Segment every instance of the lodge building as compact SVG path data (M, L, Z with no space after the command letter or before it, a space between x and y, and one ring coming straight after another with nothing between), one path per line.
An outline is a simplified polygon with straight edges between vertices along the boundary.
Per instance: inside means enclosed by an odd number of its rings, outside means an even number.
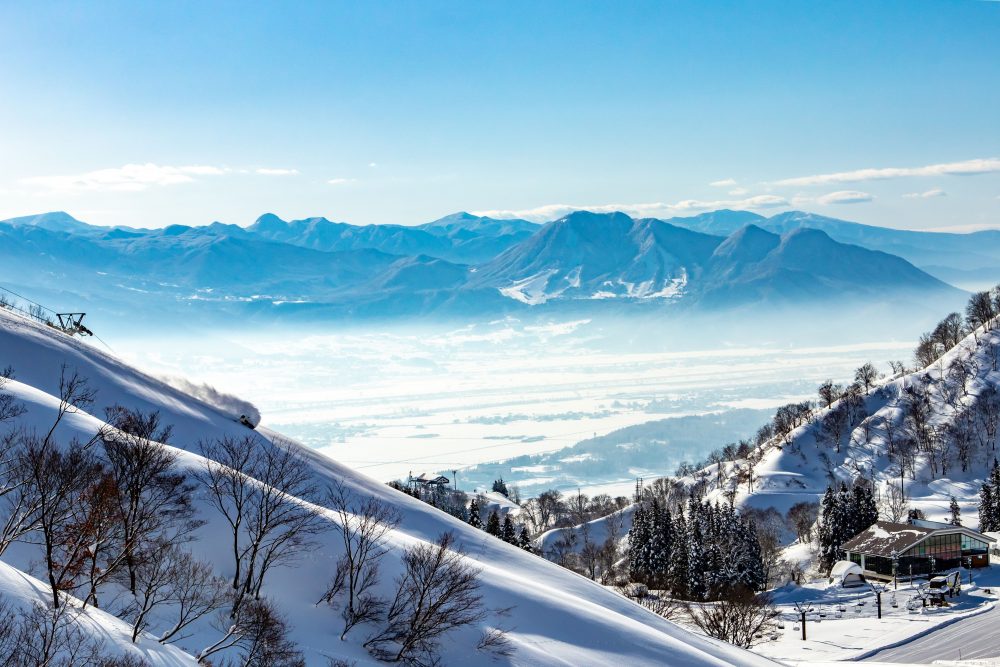
M989 549L997 540L970 528L935 522L917 520L911 523L878 522L841 545L844 559L858 564L867 576L879 578L893 578L894 572L899 576L924 575L960 567L980 568L989 566Z

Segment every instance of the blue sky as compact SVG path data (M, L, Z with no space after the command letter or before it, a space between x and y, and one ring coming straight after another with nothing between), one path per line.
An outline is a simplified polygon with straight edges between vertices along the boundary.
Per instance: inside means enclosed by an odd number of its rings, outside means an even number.
M223 222L247 224L267 210L288 218L316 215L358 223L420 223L460 209L546 218L576 207L609 207L666 218L726 206L774 213L792 207L885 226L965 229L1000 224L1000 2L613 2L120 3L5 2L0 9L0 218L61 208L93 223L150 226Z

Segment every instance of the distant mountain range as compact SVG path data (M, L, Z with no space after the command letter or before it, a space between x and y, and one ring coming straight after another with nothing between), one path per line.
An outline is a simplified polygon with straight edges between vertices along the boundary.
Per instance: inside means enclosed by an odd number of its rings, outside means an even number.
M708 234L729 235L746 225L753 224L772 232L782 234L804 227L821 230L837 241L897 255L944 281L972 288L1000 283L1000 230L988 230L964 234L890 229L856 223L799 211L780 213L769 218L747 211L719 210L692 217L669 219L671 224Z
M579 211L541 226L524 220L504 220L459 213L420 226L380 225L359 226L317 218L287 221L267 213L247 228L217 223L197 227L176 225L160 229L91 226L60 212L0 221L0 283L53 295L74 295L110 308L213 311L252 316L376 316L510 312L556 308L590 309L664 307L711 308L895 295L956 295L959 291L908 262L906 256L928 259L936 246L938 260L958 269L969 255L987 264L1000 256L1000 232L959 235L888 230L797 212L766 218L749 212L719 211L691 218L634 219L622 213L601 214Z

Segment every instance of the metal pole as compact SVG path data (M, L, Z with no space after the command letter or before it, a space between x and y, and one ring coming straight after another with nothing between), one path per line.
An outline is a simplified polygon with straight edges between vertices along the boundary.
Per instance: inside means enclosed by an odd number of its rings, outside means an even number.
M877 618L880 619L882 618L881 591L876 591L877 601Z
M806 612L803 610L801 613L802 641L806 641Z

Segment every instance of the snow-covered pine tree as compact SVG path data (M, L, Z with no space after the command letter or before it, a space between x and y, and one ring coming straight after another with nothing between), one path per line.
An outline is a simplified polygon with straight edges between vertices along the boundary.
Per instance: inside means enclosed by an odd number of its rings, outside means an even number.
M998 530L994 521L993 511L994 507L992 486L988 483L984 483L981 487L980 493L979 514L980 530L984 531L993 531Z
M679 508L676 514L673 528L674 542L673 556L670 566L669 577L670 589L674 597L681 599L687 599L690 594L690 572L687 543L687 523L683 511Z
M501 525L498 512L494 509L488 518L486 525L486 532L491 535L499 538L501 535Z
M674 555L675 542L673 516L668 507L664 506L660 512L660 516L657 525L657 543L659 550L658 556L651 565L655 585L659 588L668 588L669 582L670 568Z
M829 569L838 558L840 529L838 525L841 519L838 504L837 494L833 491L832 487L828 487L821 502L821 509L819 533L820 550L821 560L824 568Z
M637 582L647 583L649 572L647 560L650 536L648 510L643 502L639 502L634 512L632 523L628 533L628 567L630 580Z
M704 599L707 593L704 551L704 536L701 529L701 524L697 515L688 519L687 557L689 570L689 599L700 600ZM693 504L691 508L699 508L699 504ZM696 515L697 509L694 509Z
M854 486L849 505L846 510L845 515L849 522L842 537L842 541L846 541L873 525L878 519L878 508L870 486L858 484Z
M736 564L735 571L734 584L755 591L763 589L767 583L767 575L762 556L756 528L752 520L741 520L734 528L736 537L734 541L737 546L734 550L733 560Z
M492 491L499 493L506 497L510 496L509 495L509 490L502 477L493 482Z
M647 513L648 537L643 561L646 568L646 584L654 588L660 588L664 585L661 580L663 571L668 567L666 544L664 542L665 533L663 527L665 516L659 501L654 498L651 502Z
M980 530L987 531L995 531L1000 530L1000 465L995 458L994 464L987 480L981 487L979 511L980 523Z
M483 528L483 524L481 516L481 511L477 499L473 498L469 507L469 518L468 523L473 527L481 529Z
M501 529L500 536L502 540L510 544L517 545L517 537L513 521L510 514L505 515Z
M949 508L950 514L950 519L949 523L954 526L961 526L961 511L956 498L951 495Z
M526 527L522 526L518 535L517 546L526 551L534 553L531 540Z

